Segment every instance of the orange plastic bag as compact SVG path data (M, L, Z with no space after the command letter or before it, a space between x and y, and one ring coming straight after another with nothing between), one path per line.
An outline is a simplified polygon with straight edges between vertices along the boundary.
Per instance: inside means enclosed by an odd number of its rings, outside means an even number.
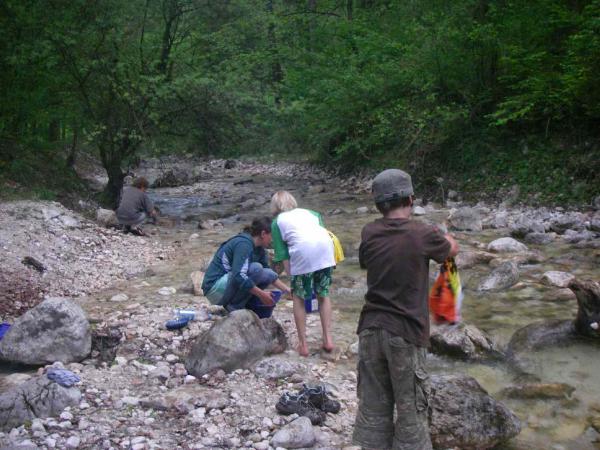
M458 271L454 258L450 257L441 265L439 274L430 292L429 303L430 310L435 324L448 323L452 324L461 321L460 314L463 297L462 288Z

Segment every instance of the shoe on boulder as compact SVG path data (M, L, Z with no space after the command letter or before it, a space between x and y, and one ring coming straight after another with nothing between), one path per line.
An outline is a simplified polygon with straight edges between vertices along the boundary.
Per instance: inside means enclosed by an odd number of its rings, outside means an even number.
M311 421L312 425L320 425L325 421L326 415L324 412L318 409L313 405L302 395L291 394L286 392L280 398L276 405L277 412L283 415L297 414L306 417Z

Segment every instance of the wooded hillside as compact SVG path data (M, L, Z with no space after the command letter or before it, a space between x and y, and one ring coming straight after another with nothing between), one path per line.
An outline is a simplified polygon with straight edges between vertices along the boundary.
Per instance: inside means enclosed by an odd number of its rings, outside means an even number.
M305 155L344 170L395 165L411 171L422 188L439 183L476 192L485 189L496 192L517 182L524 194L537 193L537 200L588 202L598 193L600 164L600 0L396 0L127 0L6 0L0 4L0 63L0 178L30 185L40 167L70 167L79 149L97 152L110 177L104 200L113 203L126 170L141 154L185 152L206 155L282 155L291 159ZM44 182L52 186L63 183L61 169Z

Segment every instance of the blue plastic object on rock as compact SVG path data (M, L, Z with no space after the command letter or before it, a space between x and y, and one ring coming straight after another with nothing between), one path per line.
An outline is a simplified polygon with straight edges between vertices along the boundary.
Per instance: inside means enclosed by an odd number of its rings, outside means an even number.
M11 325L7 323L1 323L0 326L0 340L2 339L5 334L9 329Z
M76 383L80 381L80 377L70 371L65 369L53 368L49 368L46 372L46 377L51 380L62 386L67 387L72 387Z
M189 322L191 320L189 316L183 316L167 321L165 324L166 329L170 330L174 330L184 328Z

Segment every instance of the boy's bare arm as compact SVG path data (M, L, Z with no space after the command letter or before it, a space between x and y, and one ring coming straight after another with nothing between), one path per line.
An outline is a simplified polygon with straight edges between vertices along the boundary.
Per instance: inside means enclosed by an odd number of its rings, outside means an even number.
M446 241L447 239L451 246L450 251L448 257L453 257L457 255L459 250L459 246L455 239L448 233L445 234Z

